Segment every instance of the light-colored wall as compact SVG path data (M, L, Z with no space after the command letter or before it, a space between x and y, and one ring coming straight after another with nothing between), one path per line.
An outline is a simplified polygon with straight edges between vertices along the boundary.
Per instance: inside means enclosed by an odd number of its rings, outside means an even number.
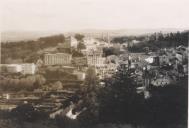
M56 54L46 54L44 58L44 61L45 65L62 65L71 64L71 60L72 56L69 54L62 53L58 53Z

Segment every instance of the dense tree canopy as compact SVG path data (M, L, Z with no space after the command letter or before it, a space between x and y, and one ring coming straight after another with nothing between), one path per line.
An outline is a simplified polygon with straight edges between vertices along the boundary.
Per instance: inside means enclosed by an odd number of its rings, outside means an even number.
M84 43L80 42L79 42L77 47L79 51L83 49L86 49L86 47Z
M103 48L103 52L105 56L114 55L120 55L121 53L120 49L118 48L110 47L108 48Z
M5 77L7 78L2 78L0 81L0 90L5 91L19 91L23 90L32 91L35 89L41 88L44 84L45 84L46 80L42 75L30 75L26 76L22 76L19 78L20 77L15 78L12 76L11 78Z
M85 84L92 87L97 85L98 79L96 75L96 71L94 67L89 67L86 73L86 77Z
M82 42L84 37L84 35L80 34L75 34L75 38L80 42Z
M65 39L64 35L53 35L55 36L43 37L40 38L36 41L26 41L10 42L2 43L1 48L1 63L6 63L8 58L12 60L11 63L13 63L15 59L22 59L23 62L35 62L40 55L37 54L37 50L38 51L42 49L57 46L58 43L64 43Z
M62 34L58 35L56 35L47 37L43 37L39 38L39 41L45 42L47 44L51 43L52 44L63 43L65 40L65 36Z
M137 40L141 42L140 43L134 44L128 47L128 50L132 52L145 52L144 48L149 46L150 50L155 51L161 48L177 47L177 46L181 45L188 46L189 31L185 31L183 32L171 33L164 34L160 32L161 33L155 33L148 36L149 35L139 36L135 37L131 36L117 37L112 40L113 43L129 43L133 40Z
M186 127L187 121L187 78L183 78L183 80L179 82L174 85L168 85L165 87L152 87L150 91L151 95L150 99L144 99L143 93L140 94L136 93L136 84L130 76L130 72L122 68L117 74L115 74L111 80L106 80L106 87L101 90L98 95L99 105L99 119L102 123L106 122L123 123L131 124L135 126L140 125L152 127L155 126L162 126L166 127L171 124L177 125L182 124Z

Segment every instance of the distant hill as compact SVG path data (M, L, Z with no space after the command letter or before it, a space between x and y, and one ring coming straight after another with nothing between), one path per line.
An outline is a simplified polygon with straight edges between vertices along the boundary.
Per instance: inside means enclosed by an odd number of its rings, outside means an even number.
M161 29L91 29L77 30L68 32L54 31L50 32L36 31L21 31L15 32L17 31L12 31L2 32L1 35L1 40L2 42L13 41L20 41L31 40L35 40L41 37L43 37L58 34L64 33L64 35L72 35L75 33L80 33L86 35L88 35L96 37L102 37L102 34L104 34L104 36L108 36L106 35L107 33L112 37L118 36L133 35L140 35L153 33L162 31L160 32L164 33L175 32L180 31L189 30L189 28L184 29L184 28L179 29L175 28L163 28Z
M103 33L106 34L104 33L109 33L110 36L120 36L129 35L127 36L132 35L137 35L135 36L140 35L149 34L157 32L167 33L180 31L184 31L189 30L189 28L161 28L159 29L116 29L118 30L111 29L107 30L109 29L88 29L77 31L75 32L86 34L92 34L96 35L94 34L98 35Z
M55 32L41 32L25 31L17 31L19 32L13 31L15 32L11 31L13 32L2 32L1 35L1 42L6 42L19 41L34 40L36 40L40 37L48 36L54 34L58 34Z

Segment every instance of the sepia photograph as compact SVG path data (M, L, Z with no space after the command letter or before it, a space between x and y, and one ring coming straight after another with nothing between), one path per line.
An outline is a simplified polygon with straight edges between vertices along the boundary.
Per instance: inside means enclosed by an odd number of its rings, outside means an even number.
M189 29L189 0L0 0L1 21L0 22L0 128L188 128L188 81Z

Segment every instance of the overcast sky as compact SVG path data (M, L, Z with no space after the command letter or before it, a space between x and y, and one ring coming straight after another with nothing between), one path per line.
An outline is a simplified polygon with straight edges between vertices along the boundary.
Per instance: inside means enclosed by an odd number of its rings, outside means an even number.
M189 0L1 0L1 26L3 31L69 31L83 29L116 29L139 28L189 28Z

